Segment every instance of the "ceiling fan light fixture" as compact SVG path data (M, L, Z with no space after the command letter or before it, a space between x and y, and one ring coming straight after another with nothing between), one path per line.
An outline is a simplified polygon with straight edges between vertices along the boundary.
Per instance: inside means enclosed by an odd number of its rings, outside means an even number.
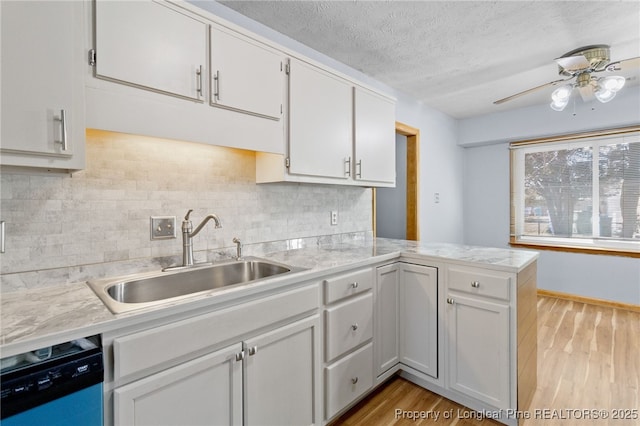
M616 92L620 90L625 85L626 79L620 76L608 76L600 79L599 83L602 88L609 91Z
M551 108L556 111L563 111L567 105L569 101L569 100L568 96L566 99L562 100L553 100L553 101L550 105Z
M573 89L573 85L564 85L558 88L552 93L551 97L554 102L558 105L564 102L566 107L566 105Z
M610 101L615 97L616 93L616 91L605 89L607 88L599 87L594 93L596 99L602 103L606 103Z

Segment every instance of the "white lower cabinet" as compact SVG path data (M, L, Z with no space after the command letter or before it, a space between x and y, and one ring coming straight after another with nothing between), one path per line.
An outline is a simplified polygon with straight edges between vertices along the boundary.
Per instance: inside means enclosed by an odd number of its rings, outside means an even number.
M446 302L446 342L448 369L448 387L467 396L498 409L514 408L515 398L512 400L511 384L517 374L517 367L511 357L518 349L512 344L510 306L512 284L516 277L512 274L459 266L449 266L448 271Z
M373 377L371 373L371 368L373 360L373 348L371 342L362 348L348 355L339 361L332 364L325 369L325 384L326 406L327 418L331 418L341 410L362 395L372 387L373 383Z
M448 303L447 322L449 387L455 390L491 405L505 410L510 408L510 374L509 351L509 305L465 296L449 296Z
M320 404L321 393L320 374L321 365L319 299L319 287L316 281L308 285L264 295L253 300L158 324L152 322L130 330L103 336L107 364L114 363L105 376L105 425L313 425L321 423Z
M242 363L236 361L236 355L242 352L241 344L236 344L223 349L119 388L114 391L114 424L119 425L201 425L209 424L224 425L242 425Z
M399 360L399 305L398 301L400 277L400 268L398 263L382 266L377 268L374 321L375 327L374 347L376 376L380 376L398 364Z
M317 357L316 352L316 341L319 319L317 315L245 341L244 380L244 425L316 425L315 410Z
M399 332L400 362L434 378L438 378L438 268L402 263L400 263L399 307L400 319Z
M315 412L317 365L317 337L319 321L317 314L185 363L168 369L114 390L114 425L121 425L246 425L316 425Z
M345 409L372 388L374 376L373 351L373 284L375 276L372 268L365 268L329 277L323 281L325 299L324 328L324 383L325 421L329 420Z

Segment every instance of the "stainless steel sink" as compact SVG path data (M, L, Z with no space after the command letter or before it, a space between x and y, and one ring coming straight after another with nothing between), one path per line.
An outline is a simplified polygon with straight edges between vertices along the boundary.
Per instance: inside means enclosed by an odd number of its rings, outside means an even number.
M252 282L278 275L294 272L302 269L255 258L247 258L243 260L204 266L198 266L173 270L132 275L124 277L91 281L87 283L113 313L120 313L157 305L236 285Z

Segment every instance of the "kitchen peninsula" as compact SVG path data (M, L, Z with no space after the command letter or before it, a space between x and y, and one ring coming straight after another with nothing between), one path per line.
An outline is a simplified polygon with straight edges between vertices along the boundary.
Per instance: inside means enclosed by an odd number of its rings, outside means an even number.
M126 314L113 315L84 282L2 294L2 357L93 334L102 334L105 351L105 424L127 421L125 407L134 403L133 386L208 356L235 342L231 351L257 356L266 336L294 327L291 336L306 335L309 360L300 370L308 373L309 382L302 383L307 404L299 418L319 425L331 420L397 372L422 386L474 409L525 409L535 388L536 344L536 252L385 239L341 237L339 241L318 239L290 240L281 243L245 248L245 253L298 268L304 271L199 294L192 298ZM178 339L159 345L179 347L162 354L143 352L148 343L165 338ZM199 335L198 342L187 341L190 331L207 330L213 340L203 343L208 336ZM215 324L228 324L226 318L241 318L240 324L222 333ZM142 361L123 358L126 354L141 352ZM517 424L517 419L499 419L508 424ZM120 408L114 409L112 394L120 395L115 399ZM251 389L245 389L246 397L251 398Z

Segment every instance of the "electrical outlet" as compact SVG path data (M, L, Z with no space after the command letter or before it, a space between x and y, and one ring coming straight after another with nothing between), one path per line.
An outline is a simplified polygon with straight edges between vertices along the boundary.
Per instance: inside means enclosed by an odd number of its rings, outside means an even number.
M434 193L434 203L440 203L440 194L441 193L438 192Z
M172 239L176 238L176 216L150 216L150 230L151 240L166 239Z
M331 211L331 225L337 225L338 223L338 212L336 211Z

